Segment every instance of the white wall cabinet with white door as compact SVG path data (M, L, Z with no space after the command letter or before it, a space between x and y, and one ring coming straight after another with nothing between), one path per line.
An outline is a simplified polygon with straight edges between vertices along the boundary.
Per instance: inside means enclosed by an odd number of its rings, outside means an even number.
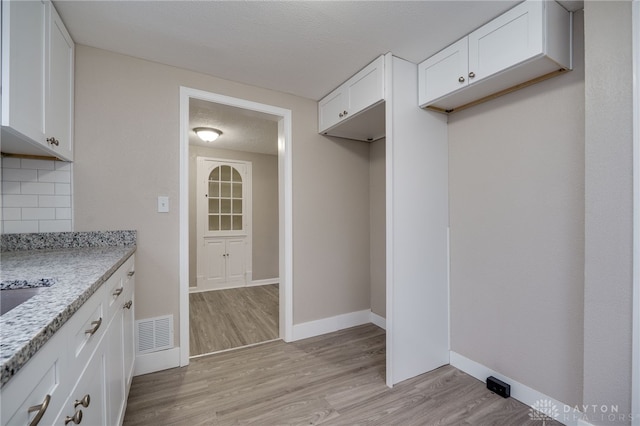
M365 141L371 141L379 139L385 135L384 107L385 93L385 80L384 75L385 65L384 56L380 56L336 89L319 101L318 106L318 121L319 133L326 135Z
M548 1L527 0L419 64L419 106L442 112L451 112L560 74L572 68L571 34L571 14L556 2Z
M246 286L252 282L251 244L252 240L251 223L252 207L251 162L203 157L198 157L197 162L196 204L197 212L197 272L196 287L191 288L191 291L204 291Z
M50 1L12 1L2 0L2 153L55 157L69 162L73 160L74 56L75 46L60 17Z

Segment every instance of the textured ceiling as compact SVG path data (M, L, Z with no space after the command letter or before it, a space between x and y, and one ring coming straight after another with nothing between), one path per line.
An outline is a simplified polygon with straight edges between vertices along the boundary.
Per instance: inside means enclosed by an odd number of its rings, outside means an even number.
M267 114L196 99L190 99L189 106L189 125L191 130L189 134L189 143L208 147L260 153L265 154L277 155L278 135L278 117ZM222 135L210 144L200 140L192 129L196 127L212 127L223 131Z

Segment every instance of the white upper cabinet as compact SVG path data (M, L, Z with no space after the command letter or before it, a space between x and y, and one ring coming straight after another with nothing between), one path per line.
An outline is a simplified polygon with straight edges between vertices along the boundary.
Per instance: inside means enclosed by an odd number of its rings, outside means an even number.
M73 158L73 96L74 44L55 9L50 1L10 1L2 0L2 152L7 153L56 157L70 162Z
M376 140L384 136L384 106L383 102L385 98L384 56L381 56L374 61L321 100L318 105L318 113L319 133L327 135L366 141Z
M466 37L419 64L419 106L445 112L452 112L556 75L571 69L571 14L554 1L527 0L471 33Z

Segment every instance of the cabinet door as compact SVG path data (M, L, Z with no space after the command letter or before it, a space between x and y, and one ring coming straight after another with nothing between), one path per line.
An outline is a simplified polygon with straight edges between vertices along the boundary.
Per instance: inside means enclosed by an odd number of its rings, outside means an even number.
M438 98L468 85L468 39L465 37L457 42L419 64L418 68L419 90L419 104L423 105Z
M55 138L57 145L50 145L51 149L64 159L72 160L73 154L73 126L74 76L74 44L55 9L51 5L50 10L51 16L49 30L49 46L48 65L49 69L46 102L46 124L45 129L47 138Z
M67 418L71 418L75 415L77 411L82 411L82 419L81 421L83 425L107 425L106 416L105 361L104 345L102 343L98 348L82 373L75 387L71 392L68 398L54 423L56 425L64 425ZM86 407L75 402L87 401ZM74 424L70 420L67 424Z
M2 1L2 125L9 127L30 139L39 143L44 143L45 109L45 46L47 14L47 4L40 1Z
M231 285L246 284L245 279L245 247L246 247L244 239L231 239L226 241L227 283Z
M200 263L202 266L202 283L198 283L198 287L203 286L211 288L214 288L223 286L226 280L226 273L225 269L226 259L226 253L225 240L221 239L216 239L204 238L204 247L202 251L204 258Z
M471 80L471 84L498 72L517 64L543 52L543 27L542 22L544 1L527 1L517 6L475 31L469 35L469 75L476 75Z
M105 373L107 396L107 424L112 425L116 425L121 424L120 417L124 407L125 395L123 347L123 312L119 311L115 315L107 331L107 345L105 349L107 354L106 359L106 375Z
M131 384L135 361L135 343L134 328L135 322L134 317L135 297L133 285L127 299L126 305L123 309L123 352L125 380L125 387L127 395Z
M347 114L344 118L348 118L384 100L384 57L381 56L359 72L345 83L344 88L347 103L346 110Z
M318 105L319 121L319 132L321 133L334 125L340 121L344 115L344 113L346 106L345 98L342 86L321 100Z

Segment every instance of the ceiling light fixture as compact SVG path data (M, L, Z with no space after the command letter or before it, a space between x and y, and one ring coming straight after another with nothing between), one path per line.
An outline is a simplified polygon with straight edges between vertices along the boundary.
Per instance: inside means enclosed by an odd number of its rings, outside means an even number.
M206 142L212 142L218 138L222 133L220 130L214 128L206 127L198 127L193 129L197 136L202 140Z

